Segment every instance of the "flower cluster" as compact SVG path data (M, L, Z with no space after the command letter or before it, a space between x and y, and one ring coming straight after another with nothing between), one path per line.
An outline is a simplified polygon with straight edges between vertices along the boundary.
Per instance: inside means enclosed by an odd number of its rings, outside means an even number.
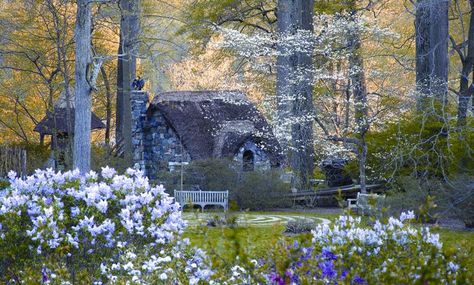
M319 224L312 232L312 239L308 246L302 246L297 242L285 249L287 256L283 265L276 263L270 266L270 273L266 273L266 279L273 284L416 284L452 284L464 280L466 273L456 256L444 251L438 235L430 232L428 228L418 228L411 225L409 221L415 218L413 212L402 213L399 219L391 217L385 222L377 221L367 227L360 219L349 216L342 216L332 224Z
M189 243L182 243L178 239L185 226L178 204L167 194L162 186L151 186L147 178L138 170L128 169L125 175L117 175L116 170L106 167L99 174L92 171L83 176L78 171L56 172L50 170L37 170L35 174L24 179L17 178L15 173L9 174L11 186L7 193L0 198L0 242L3 247L13 240L24 240L29 249L39 256L46 257L57 256L66 263L71 276L78 270L79 259L90 259L101 265L100 274L88 273L98 285L103 281L130 280L138 284L150 281L149 276L157 276L161 279L188 278L199 280L210 277L210 271L204 267L205 256L200 251L194 252L189 249ZM186 262L189 256L201 256L201 261L191 270L184 266L181 278L176 270L171 270L177 262ZM73 265L75 259L78 263Z

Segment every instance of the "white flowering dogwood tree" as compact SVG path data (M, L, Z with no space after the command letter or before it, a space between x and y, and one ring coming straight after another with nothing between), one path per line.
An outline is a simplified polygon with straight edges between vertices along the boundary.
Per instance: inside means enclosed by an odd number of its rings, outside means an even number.
M314 155L313 147L306 149L303 145L313 144L328 157L354 155L358 158L361 188L365 192L367 146L365 137L371 125L380 122L382 118L389 118L388 113L392 106L382 106L378 103L383 95L381 90L369 91L367 87L363 53L360 46L365 42L395 39L397 35L388 29L381 28L373 18L366 17L364 13L372 7L359 8L355 4L337 13L311 15L312 19L306 26L294 26L294 23L279 23L278 32L273 32L257 30L252 33L241 32L235 29L215 26L222 37L219 47L233 51L237 56L246 60L257 71L272 74L276 70L276 107L277 113L275 121L276 133L289 155L290 165L298 171L302 161L291 163L292 158L299 157L291 152L308 157ZM304 126L308 126L311 130L314 123L319 127L310 136ZM285 10L277 13L277 21L285 21ZM321 91L315 93L315 85Z

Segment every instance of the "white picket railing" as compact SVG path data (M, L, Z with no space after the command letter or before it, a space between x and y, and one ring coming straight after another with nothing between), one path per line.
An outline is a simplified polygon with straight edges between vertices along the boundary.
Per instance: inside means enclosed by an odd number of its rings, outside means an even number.
M198 205L204 210L205 205L215 205L222 206L226 212L228 209L228 191L181 191L175 190L174 195L175 201L179 203L182 208L185 205Z

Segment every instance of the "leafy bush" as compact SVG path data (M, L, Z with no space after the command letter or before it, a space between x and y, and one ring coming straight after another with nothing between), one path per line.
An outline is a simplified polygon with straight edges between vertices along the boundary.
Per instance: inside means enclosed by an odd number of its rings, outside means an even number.
M306 233L311 232L315 227L316 223L313 221L302 218L300 219L292 220L287 223L286 227L284 232L287 233L295 234Z
M183 189L192 189L198 185L202 190L209 191L216 191L229 190L230 200L231 204L237 203L239 209L246 209L259 210L280 207L291 206L290 202L286 199L282 198L283 194L289 193L289 186L280 179L281 173L281 169L259 170L247 172L242 172L238 163L234 161L226 159L210 159L193 161L189 165L185 166L183 176ZM164 172L158 174L158 180L162 183L169 189L180 189L180 171Z
M416 215L422 221L432 222L440 218L457 218L463 220L467 227L474 227L474 177L464 176L458 176L448 183L443 181L433 179L425 181L411 177L405 177L401 178L394 184L394 188L386 199L389 215L397 215L404 211L410 210L414 211Z
M443 123L437 118L409 114L405 116L396 122L387 124L376 132L368 132L367 141L369 151L367 159L367 175L373 180L391 180L398 177L413 176L424 179L446 179L462 173L474 173L474 160L472 160L474 140L474 132L471 131L474 126L474 121L471 120L466 128L460 130L455 120Z
M282 207L287 207L291 205L291 201L288 199L282 196L289 193L289 185L284 183L280 178L281 173L280 170L267 170L263 171L243 172L239 185L236 188L232 190L232 195L242 209L261 210Z
M342 216L332 224L318 224L312 232L312 236L310 240L304 238L277 246L268 258L251 260L247 263L234 266L230 275L223 278L222 282L253 284L261 283L272 284L471 284L472 278L472 273L467 265L467 255L460 252L455 253L450 249L444 248L437 234L431 234L428 228L420 228L412 226L409 221L414 218L414 213L402 213L399 219L391 218L386 221L377 221L370 225L364 225L359 218L355 218L348 216Z
M217 216L219 215L214 215L214 216L210 218L207 222L207 226L212 227L219 227L224 226L229 227L233 227L237 226L237 216L233 215L226 215L223 217Z
M154 283L166 280L176 283L187 282L196 283L203 278L208 278L211 273L205 266L203 251L191 251L187 241L178 240L185 225L177 204L164 191L162 186L151 187L147 178L143 177L141 172L129 169L126 175L117 175L115 169L103 168L100 176L93 171L82 177L77 170L64 173L56 173L51 170L37 170L34 175L23 179L16 178L15 172L9 174L11 186L6 195L0 198L0 280L4 283L9 283L11 279L16 283L37 283L48 280L77 282L91 284L100 284L104 282L133 283Z
M9 187L10 185L9 181L7 180L1 179L0 177L0 191L1 191Z
M111 152L110 148L101 145L93 144L91 150L91 169L99 173L102 167L110 167L116 169L120 173L125 173L126 169L133 166L128 163L124 158L119 156L115 156L113 152Z

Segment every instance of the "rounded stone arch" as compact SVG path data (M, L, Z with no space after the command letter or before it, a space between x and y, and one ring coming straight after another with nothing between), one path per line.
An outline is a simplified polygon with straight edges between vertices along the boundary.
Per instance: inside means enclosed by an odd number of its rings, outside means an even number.
M243 172L249 171L267 169L271 168L271 162L265 151L261 147L258 142L253 138L249 136L243 143L239 144L237 149L234 154L234 159L240 163Z

